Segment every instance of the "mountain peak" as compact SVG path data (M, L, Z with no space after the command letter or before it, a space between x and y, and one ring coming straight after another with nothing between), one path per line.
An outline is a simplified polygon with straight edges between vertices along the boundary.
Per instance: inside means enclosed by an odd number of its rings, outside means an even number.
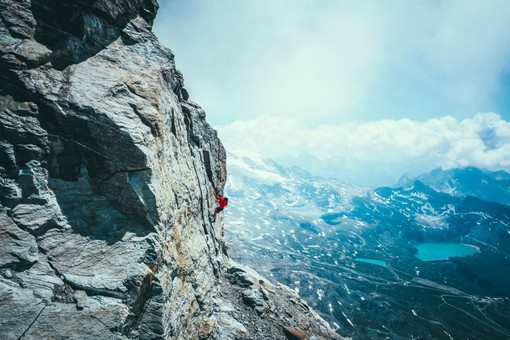
M398 185L405 186L409 186L410 183L416 180L420 181L437 191L447 193L458 197L471 196L479 198L487 201L510 205L510 174L504 171L493 171L471 167L456 168L445 170L439 168L425 174L420 175L414 179L406 178L402 178Z

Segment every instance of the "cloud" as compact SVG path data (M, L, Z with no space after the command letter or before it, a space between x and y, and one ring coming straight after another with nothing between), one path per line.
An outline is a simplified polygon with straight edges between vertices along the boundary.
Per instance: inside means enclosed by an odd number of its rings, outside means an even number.
M439 167L448 168L473 166L495 170L503 170L510 171L510 124L495 113L479 113L470 118L459 120L450 116L420 121L408 119L393 120L387 119L369 122L345 123L310 127L302 121L282 116L275 117L265 116L246 121L237 121L217 128L221 139L228 150L237 154L256 153L268 158L297 157L304 154L312 155L323 161L336 158L359 164L385 164L398 173L394 176L399 176L407 171L422 172Z
M352 1L270 0L248 1L223 0L163 2L154 28L160 39L175 51L177 67L183 71L192 99L203 105L214 125L254 118L264 114L298 117L309 124L336 123L355 119L376 120L383 118L401 118L426 119L449 114L463 119L475 112L500 111L502 93L506 91L505 76L509 72L510 48L510 26L506 17L510 10L510 2L505 0L481 1L392 1L391 6L381 1Z

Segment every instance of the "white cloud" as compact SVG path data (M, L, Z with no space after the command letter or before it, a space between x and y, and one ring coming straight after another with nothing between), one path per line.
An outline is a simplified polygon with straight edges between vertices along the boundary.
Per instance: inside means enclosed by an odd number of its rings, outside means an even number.
M272 0L247 1L221 0L215 1L175 1L163 3L154 29L162 41L174 50L178 69L182 69L193 100L199 102L209 114L209 118L214 124L250 119L265 114L300 118L308 124L335 123L356 119L375 120L385 117L392 118L412 117L417 120L450 114L462 118L473 112L499 110L497 97L504 85L504 75L508 73L510 54L510 26L506 17L510 10L510 2L505 0L477 1L418 1L396 0L389 3L380 1L350 1Z
M493 113L480 113L472 117L459 120L449 116L423 121L416 121L408 119L394 120L388 119L370 122L348 123L311 127L301 121L280 116L276 117L265 116L246 121L238 121L218 128L220 137L228 150L236 154L257 153L269 158L278 158L292 156L297 157L303 154L310 154L322 160L338 158L344 160L358 164L386 164L391 171L398 171L393 176L399 176L407 171L426 171L439 167L447 168L473 166L495 170L503 170L510 171L510 123Z

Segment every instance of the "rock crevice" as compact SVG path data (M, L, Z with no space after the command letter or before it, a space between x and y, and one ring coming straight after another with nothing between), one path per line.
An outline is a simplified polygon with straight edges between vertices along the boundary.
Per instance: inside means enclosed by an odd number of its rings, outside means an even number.
M107 0L89 1L1 0L0 5L0 272L0 339L70 338L115 339L277 339L299 333L294 328L318 338L336 337L317 315L304 308L302 322L288 319L283 311L289 290L258 284L247 270L227 271L232 265L224 248L222 219L213 224L209 218L216 204L212 192L222 192L226 179L226 153L216 133L206 121L205 112L189 99L181 73L176 69L172 52L160 44L150 30L158 5L154 0ZM242 276L249 285L240 284Z

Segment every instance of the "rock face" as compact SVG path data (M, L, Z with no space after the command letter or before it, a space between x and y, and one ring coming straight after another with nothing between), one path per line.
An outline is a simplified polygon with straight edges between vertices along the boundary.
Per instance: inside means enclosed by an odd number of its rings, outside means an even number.
M158 6L154 0L73 0L52 2L40 0L0 0L0 339L234 339L337 338L336 334L291 291L284 287L271 285L255 273L232 262L224 249L221 216L214 225L208 218L216 205L212 193L222 191L226 180L225 151L215 132L206 121L204 111L189 99L171 51L160 45L150 29Z

